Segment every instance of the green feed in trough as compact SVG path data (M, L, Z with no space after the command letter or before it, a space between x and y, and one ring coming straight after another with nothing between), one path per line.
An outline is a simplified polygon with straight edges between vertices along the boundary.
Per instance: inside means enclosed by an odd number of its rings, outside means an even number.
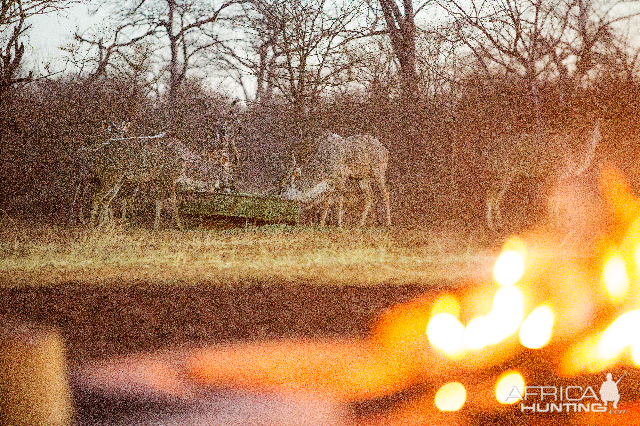
M203 217L218 217L239 218L262 221L266 223L274 223L297 224L301 205L296 201L286 200L273 196L265 196L252 194L234 193L183 192L180 207L180 213L184 215L191 215Z

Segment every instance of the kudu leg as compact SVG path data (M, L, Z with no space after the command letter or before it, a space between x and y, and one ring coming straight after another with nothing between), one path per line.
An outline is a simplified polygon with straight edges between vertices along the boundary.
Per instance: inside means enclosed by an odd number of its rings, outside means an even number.
M342 222L344 214L344 195L345 194L341 193L338 197L338 206L337 204L338 212L338 219L337 217L338 223L338 227L341 228L342 226Z
M390 200L390 196L386 184L384 174L379 177L379 184L385 206L386 224L387 226L391 226L391 217Z
M496 232L501 228L503 224L502 213L500 209L502 195L499 191L498 193L490 193L487 198L486 205L486 215L487 225L490 230Z
M92 204L92 208L90 216L89 226L92 228L96 226L96 218L98 209L101 204L102 203L98 200L93 200Z
M89 218L87 215L88 211L87 210L87 203L86 205L87 198L90 194L90 189L85 185L82 189L80 196L78 207L78 217L80 224L85 225L89 225Z
M178 228L178 229L183 230L184 228L182 224L179 211L179 207L177 198L177 193L173 191L171 198L172 205L174 216L175 221Z
M105 219L109 217L109 209L111 201L115 198L123 184L122 180L107 192L104 195L100 196L100 191L97 192L93 200L90 221L90 227L97 227L98 214ZM97 211L100 209L100 212Z
M79 200L79 195L82 184L80 184L82 183L78 184L75 191L71 209L69 221L71 225L76 225L76 218L79 222L80 220L79 215L77 211L78 210Z
M132 204L133 203L128 203L127 198L128 197L123 197L121 205L121 210L122 208L121 215L121 223L123 224L127 223L127 211L128 207L131 208Z
M499 183L497 188L494 187L488 194L486 203L487 205L487 224L490 230L495 232L503 225L502 218L501 206L503 199L509 188L514 178L514 174L507 174Z
M112 195L106 203L104 207L103 213L105 218L108 218L109 223L114 221L114 215L111 209L110 210L111 203L117 195L122 187L124 183L124 180L121 180L110 192L114 193Z
M163 201L161 198L159 198L155 200L155 215L154 226L154 230L158 230L160 223L161 213Z
M364 226L367 217L372 205L373 201L373 192L369 180L359 180L359 185L364 194L365 199L364 201L364 205L360 221L358 226L360 227Z
M320 226L325 226L326 220L328 214L330 202L331 200L331 196L327 196L323 201L323 206L320 221Z
M88 185L81 183L77 186L74 196L73 205L72 203L70 223L73 225L81 224L79 225L87 225L88 221L86 216L85 205L87 195L88 191Z

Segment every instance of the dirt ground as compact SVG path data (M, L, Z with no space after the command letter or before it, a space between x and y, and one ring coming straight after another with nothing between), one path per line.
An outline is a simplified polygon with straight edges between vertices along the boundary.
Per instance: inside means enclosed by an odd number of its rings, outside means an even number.
M33 323L55 327L60 331L67 345L68 357L72 364L92 359L138 352L214 343L284 338L361 337L366 336L376 318L391 305L408 300L427 291L429 287L425 285L383 286L322 286L309 282L292 285L288 283L251 281L224 285L216 283L199 283L189 286L155 286L151 283L108 287L73 283L51 287L0 288L0 317L3 323Z

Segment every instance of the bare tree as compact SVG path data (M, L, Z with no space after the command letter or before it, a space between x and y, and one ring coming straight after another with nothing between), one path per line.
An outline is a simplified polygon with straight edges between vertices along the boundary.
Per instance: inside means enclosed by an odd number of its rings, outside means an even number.
M459 38L489 74L496 66L510 74L522 76L528 86L533 104L537 112L540 105L539 84L541 76L555 75L568 82L570 72L566 62L574 57L573 79L576 83L597 64L596 55L598 45L607 42L613 35L616 23L630 18L633 13L619 14L614 11L618 5L629 2L623 0L611 1L596 4L597 0L482 0L470 2L459 0L438 0L438 4L442 6L453 20Z
M103 36L75 34L78 40L98 49L98 66L93 75L98 76L103 73L114 54L125 55L126 49L144 40L151 40L156 49L156 53L166 65L168 76L168 101L171 108L175 107L179 90L189 71L194 67L207 51L216 50L220 43L221 22L233 15L235 6L249 0L227 0L221 4L210 2L167 0L129 0L124 3L112 0L102 0L100 6L110 9L111 20L114 24L109 42L105 42Z
M414 6L413 0L402 0L400 5L394 0L378 0L386 26L386 32L388 35L395 55L398 60L401 86L403 97L407 102L411 102L416 97L418 90L418 83L416 41L416 29L415 16L431 1L424 1L417 7Z
M225 49L222 57L228 73L242 88L246 100L253 98L258 102L269 101L272 97L275 89L274 85L275 77L274 72L279 58L283 53L278 47L278 26L271 20L272 16L264 11L269 7L267 2L258 1L243 5L244 13L235 23L242 36L225 44ZM251 94L247 84L247 77L255 77L255 95Z
M285 2L274 0L254 0L246 12L242 23L246 38L242 43L227 47L226 52L231 61L256 78L258 83L256 97L262 98L275 91L282 95L293 108L298 118L303 118L305 109L323 92L342 85L353 79L352 69L359 60L352 52L353 43L364 36L358 21L362 3L343 0L296 0Z
M109 71L116 76L126 75L137 81L141 80L142 75L151 68L151 60L154 53L158 48L158 44L149 38L147 33L133 38L127 36L127 31L130 27L129 23L114 28L112 33L105 39L104 35L95 41L91 35L75 33L75 43L63 48L72 55L70 59L80 70L80 74L84 72L85 67L91 67L89 73L88 84L97 80L108 76Z
M29 17L37 15L60 11L74 2L70 0L0 0L0 97L15 84L32 81L33 75L31 71L26 75L21 73L21 66L25 51L25 47L22 39L31 27L28 23Z

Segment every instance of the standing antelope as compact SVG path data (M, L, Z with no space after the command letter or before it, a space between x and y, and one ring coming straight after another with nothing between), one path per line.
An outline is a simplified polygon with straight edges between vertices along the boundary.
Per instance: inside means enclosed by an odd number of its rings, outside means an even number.
M236 146L235 141L241 129L235 122L228 122L218 127L216 134L217 140L220 148L214 152L222 169L220 179L220 189L228 193L235 190L234 172L238 165L240 156Z
M375 137L368 135L359 135L343 138L334 134L325 134L319 138L317 150L308 163L310 174L303 174L301 169L295 163L295 157L291 168L280 181L280 191L283 198L296 200L314 205L319 202L323 203L320 223L321 227L325 224L331 202L336 196L338 207L338 226L342 226L344 197L347 179L352 179L357 181L364 196L364 204L360 219L359 226L363 226L373 203L373 191L371 187L371 179L377 180L385 206L386 221L387 227L391 225L390 201L385 178L389 155L388 151ZM297 189L298 180L303 191Z
M563 182L580 176L591 166L597 145L601 141L600 124L599 118L593 129L586 137L573 133L556 133L545 131L533 134L521 134L509 137L504 137L496 139L489 154L489 165L496 177L491 184L486 201L487 206L486 215L488 227L494 231L503 226L502 209L506 193L521 179L526 179L542 186L544 190L552 188ZM547 214L552 217L557 213L555 207L547 204Z
M143 185L148 185L155 195L156 209L154 228L159 226L160 217L163 200L170 195L174 212L174 218L178 227L182 228L177 205L176 185L178 180L184 173L185 163L181 151L183 146L178 139L163 134L154 136L131 138L112 138L99 147L95 164L95 171L96 188L93 199L90 224L95 227L98 212L107 211L111 202L125 184L135 187ZM125 210L123 216L127 215Z
M74 170L76 179L74 197L72 202L70 219L72 224L79 223L85 225L89 222L86 209L91 210L90 206L92 202L93 194L98 181L96 172L100 162L103 147L109 142L103 142L96 146L86 146L79 149L73 159L74 163ZM103 121L102 124L103 131L107 134L109 138L121 138L125 137L129 129L130 123L122 122L119 126L112 122Z

